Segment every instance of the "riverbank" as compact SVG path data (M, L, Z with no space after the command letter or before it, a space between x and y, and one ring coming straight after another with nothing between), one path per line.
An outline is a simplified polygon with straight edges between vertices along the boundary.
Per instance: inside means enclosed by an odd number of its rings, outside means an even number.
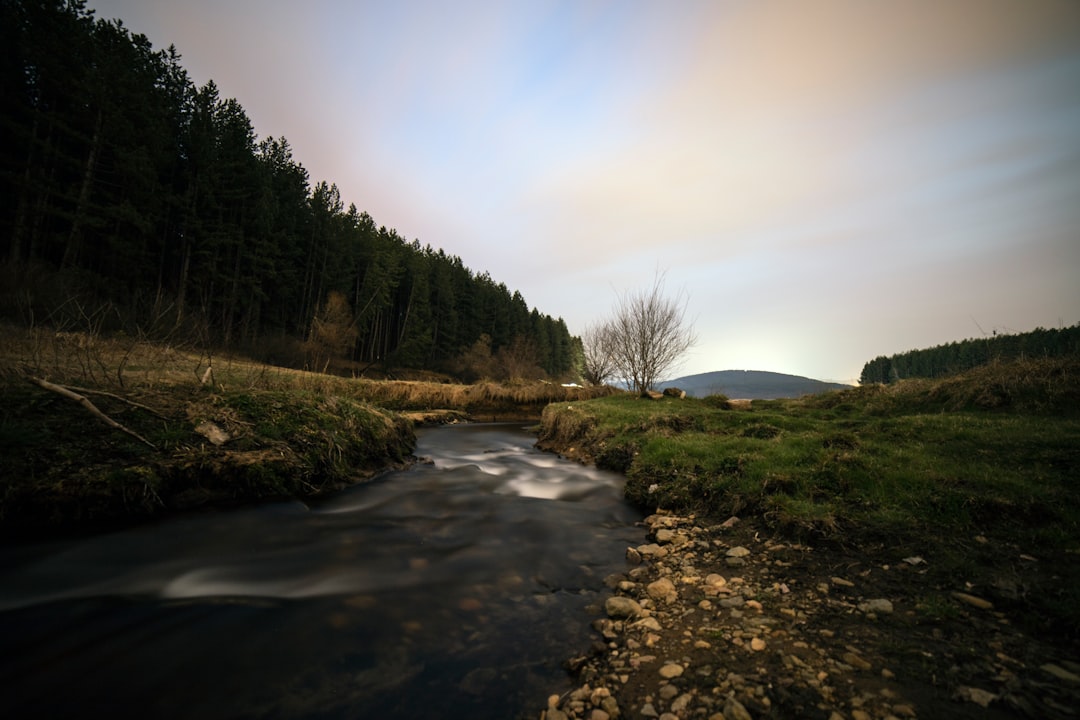
M544 720L630 718L745 720L749 718L804 718L862 720L885 718L1071 718L1080 704L1080 656L1073 645L1030 634L1018 614L1023 610L936 566L934 557L907 556L901 547L847 549L803 544L773 533L764 522L733 517L723 522L663 513L646 518L642 545L627 549L628 571L608 579L612 594L603 607L594 609L597 639L590 651L568 661L581 685L562 697L554 696L540 716ZM1009 560L1023 581L1041 572L1044 560L1013 547L984 545L979 554Z
M855 390L793 401L754 402L749 409L735 409L723 399L645 401L627 397L551 406L539 430L541 447L627 473L627 496L651 512L640 545L627 549L628 571L610 581L613 599L595 611L597 643L570 663L581 687L549 704L545 719L617 717L712 718L807 717L831 720L897 717L1069 717L1080 704L1080 511L1074 485L1080 444L1075 365L1031 363L995 368L947 381Z
M413 429L417 423L536 419L550 401L593 398L598 392L550 383L454 385L450 383L352 379L274 367L235 358L223 358L151 343L7 327L0 368L0 535L38 537L111 528L178 512L279 499L318 497L410 461L415 441Z

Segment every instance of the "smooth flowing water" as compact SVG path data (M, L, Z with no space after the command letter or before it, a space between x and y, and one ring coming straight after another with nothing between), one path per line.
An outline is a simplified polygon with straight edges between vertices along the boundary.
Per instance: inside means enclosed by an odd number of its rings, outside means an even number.
M295 502L179 518L151 526L71 541L10 547L0 551L0 717L309 718L535 718L549 694L571 688L561 662L589 646L589 610L604 597L603 577L623 569L623 549L641 542L640 514L622 500L622 476L580 466L532 449L533 439L520 425L457 425L420 431L416 453L431 460L387 475L311 506Z

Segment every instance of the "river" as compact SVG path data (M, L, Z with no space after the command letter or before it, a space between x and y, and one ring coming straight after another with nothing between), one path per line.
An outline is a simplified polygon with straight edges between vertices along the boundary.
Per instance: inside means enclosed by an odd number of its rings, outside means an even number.
M153 525L72 540L16 545L0 549L0 717L287 718L536 718L548 694L572 688L561 663L590 646L592 611L607 596L602 579L625 568L624 548L641 543L640 514L622 499L622 476L578 465L533 449L534 438L518 423L430 428L419 431L416 455L427 460L313 503L288 502L177 517Z

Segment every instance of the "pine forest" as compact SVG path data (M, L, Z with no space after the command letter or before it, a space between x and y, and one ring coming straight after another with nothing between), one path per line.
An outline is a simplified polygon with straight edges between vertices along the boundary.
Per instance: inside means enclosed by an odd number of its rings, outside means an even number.
M468 269L460 258L407 239L343 199L334 183L312 180L284 137L259 137L239 101L222 97L212 80L197 88L185 72L177 48L154 49L146 37L129 31L121 21L100 19L79 0L0 0L2 131L0 135L0 260L3 264L0 310L5 320L86 331L138 333L156 339L182 336L279 364L348 373L426 370L448 373L469 381L481 377L563 377L572 371L580 346L562 321L529 308L524 298L487 274Z

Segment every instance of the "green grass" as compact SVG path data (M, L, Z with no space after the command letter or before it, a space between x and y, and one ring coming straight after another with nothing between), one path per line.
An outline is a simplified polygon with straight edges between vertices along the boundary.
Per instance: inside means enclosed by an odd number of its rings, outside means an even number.
M1076 551L1080 550L1080 406L1080 366L1074 359L993 366L940 382L920 381L897 386L857 388L798 400L754 402L750 409L733 409L712 399L649 401L626 395L549 406L541 424L540 445L555 448L574 445L585 458L627 473L626 496L640 506L724 518L731 514L760 516L778 530L806 539L816 538L855 547L880 546L902 547L912 554L933 554L943 565L964 571L975 535L987 537L1000 554L1014 556L1019 552L1062 560L1062 588L1080 585ZM1063 592L1059 600L1080 630L1077 592Z

